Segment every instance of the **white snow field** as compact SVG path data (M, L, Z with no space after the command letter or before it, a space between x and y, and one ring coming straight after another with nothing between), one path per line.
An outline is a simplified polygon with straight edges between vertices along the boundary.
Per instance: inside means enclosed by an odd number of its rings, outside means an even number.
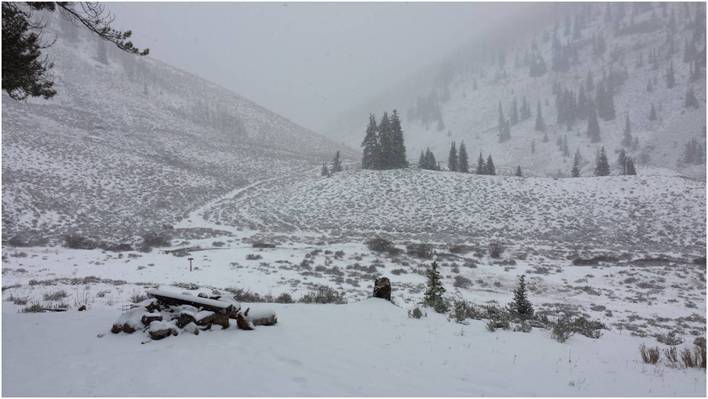
M401 396L705 396L705 373L699 369L678 369L644 365L637 357L637 338L610 332L600 340L574 336L564 345L548 339L544 332L519 333L507 332L489 333L481 322L471 322L467 325L451 323L436 314L419 320L408 318L405 310L377 298L346 305L274 305L280 320L276 326L247 331L233 329L205 332L196 337L188 334L141 345L137 336L113 335L106 330L119 311L57 314L3 314L3 396L205 396Z
M294 176L287 179L267 179L233 191L194 210L174 228L171 246L146 252L67 249L60 247L3 247L3 394L8 395L309 395L654 395L705 396L705 371L674 366L664 359L657 365L643 364L638 350L641 344L667 349L666 336L676 337L679 349L691 347L695 337L706 335L705 268L702 220L689 223L690 215L704 214L704 184L673 177L652 178L522 179L511 177L472 177L445 172L401 171L377 172L382 176L396 176L398 194L388 193L392 206L419 203L419 212L436 223L449 223L445 215L456 206L467 216L470 212L464 201L429 202L418 179L442 188L467 179L473 187L504 187L498 192L512 195L524 179L529 186L552 187L547 190L528 189L539 205L554 203L556 190L569 192L583 179L594 197L594 214L633 229L639 223L628 215L627 200L605 201L602 192L636 191L636 203L645 204L655 226L667 226L672 219L687 229L665 229L665 240L621 251L592 235L609 234L603 230L587 233L586 242L547 242L533 229L537 222L516 226L528 229L528 240L497 234L492 237L505 248L499 258L490 256L487 239L456 233L415 235L406 230L384 232L402 252L394 255L370 250L364 242L375 235L362 212L362 231L332 231L315 216L317 207L348 194L342 187L365 191L357 182L373 172L346 172L329 178ZM112 335L108 329L124 308L144 299L145 291L154 288L194 294L200 292L236 295L255 310L274 307L280 323L248 332L233 329L151 341L141 333ZM465 320L462 324L428 309L423 320L408 318L408 312L422 300L426 267L437 258L448 297L481 305L507 305L520 274L526 275L530 298L538 312L553 318L560 312L599 321L607 326L598 340L575 334L565 344L554 341L549 330L535 327L530 333L486 329L484 321ZM296 300L320 285L340 291L349 304L329 305L260 303L287 294ZM284 183L300 194L299 203L312 205L312 219L291 218L293 208L283 207L276 219L264 219L281 198ZM375 277L390 277L396 306L370 299ZM434 258L420 258L405 249L411 243L430 243ZM25 313L33 306L69 309L60 313ZM232 223L231 208L243 208L242 223ZM661 212L648 204L660 197L669 199ZM275 244L276 248L253 248L257 240ZM260 197L262 214L247 204ZM338 187L331 196L321 197L328 187ZM192 273L186 254L194 258ZM322 184L325 190L305 189ZM540 216L529 212L530 221ZM84 304L87 312L76 312Z

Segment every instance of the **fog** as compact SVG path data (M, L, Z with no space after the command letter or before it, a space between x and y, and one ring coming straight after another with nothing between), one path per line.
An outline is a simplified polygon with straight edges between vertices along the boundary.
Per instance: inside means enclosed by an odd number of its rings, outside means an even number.
M133 30L135 45L151 48L151 56L212 81L252 100L308 128L320 131L339 115L424 67L436 63L447 54L472 39L483 39L486 31L513 15L523 15L531 6L508 3L503 4L351 3L288 3L198 3L111 3L109 8L115 16L115 27Z

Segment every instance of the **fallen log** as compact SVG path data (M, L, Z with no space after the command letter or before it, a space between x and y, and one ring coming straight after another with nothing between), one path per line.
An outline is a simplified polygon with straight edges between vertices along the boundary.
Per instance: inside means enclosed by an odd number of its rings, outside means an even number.
M228 302L198 297L158 290L149 290L147 292L148 296L155 298L162 304L169 306L188 305L193 306L199 309L206 310L226 315L234 319L241 309L239 303Z

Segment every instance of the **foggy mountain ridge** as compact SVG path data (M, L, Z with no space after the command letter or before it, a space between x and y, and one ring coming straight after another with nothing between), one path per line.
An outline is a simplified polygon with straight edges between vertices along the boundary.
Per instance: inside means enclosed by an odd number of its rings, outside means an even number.
M126 237L176 221L188 210L237 186L262 178L284 175L294 170L315 168L341 150L345 159L357 155L344 145L338 144L217 85L149 57L138 57L124 52L54 15L48 15L48 29L57 31L57 42L46 51L54 66L52 71L59 94L50 100L34 99L20 103L3 96L3 238L7 239L20 232L50 237L76 232L104 237Z
M530 176L569 176L575 151L579 150L584 160L585 174L590 174L596 153L603 145L612 159L623 146L639 164L642 174L676 174L705 179L705 166L683 162L685 146L694 138L705 146L705 76L697 81L690 81L691 65L684 60L685 45L694 37L693 20L696 12L704 12L701 6L678 4L668 6L665 15L662 6L640 7L622 3L612 4L611 9L618 15L620 7L626 8L623 18L605 21L605 3L592 5L565 4L545 21L522 25L527 33L513 33L506 23L452 52L450 56L386 89L366 103L335 119L325 132L354 146L361 143L369 112L381 114L395 106L401 112L409 158L413 163L421 151L429 146L444 165L452 141L465 143L469 154L491 154L507 174L519 165ZM616 117L611 120L600 120L601 142L593 143L586 137L587 119L577 120L569 130L557 122L555 86L572 90L576 96L588 73L592 72L596 84L611 71L627 71L627 78L615 88L614 99ZM514 98L519 106L525 96L531 107L531 117L511 127L511 140L501 143L498 139L498 109L500 101L507 120ZM562 46L572 44L579 54L567 71L554 71L552 67L552 40L554 28ZM428 126L409 112L422 100L431 100L439 109L441 126L436 119L428 122ZM528 59L535 45L545 62L548 71L541 76L530 77ZM638 139L638 147L631 149L621 144L626 115L629 111L632 135ZM672 55L667 55L667 28L671 14L673 8L677 24ZM535 131L536 105L540 99L549 141L544 143L544 134ZM683 101L689 88L693 88L699 104L698 109L686 108ZM593 36L604 38L606 49L601 56L592 54ZM666 87L665 76L670 63L674 65L676 85L670 89ZM557 141L568 135L569 156L561 153ZM647 121L652 103L660 110L657 122ZM577 16L586 16L577 38L573 29ZM661 53L655 63L648 62L651 51ZM705 39L695 43L698 52L705 48ZM646 90L649 79L654 87L650 94ZM505 60L502 67L499 62L499 56ZM689 9L690 17L685 16L685 9ZM641 57L643 66L636 66Z

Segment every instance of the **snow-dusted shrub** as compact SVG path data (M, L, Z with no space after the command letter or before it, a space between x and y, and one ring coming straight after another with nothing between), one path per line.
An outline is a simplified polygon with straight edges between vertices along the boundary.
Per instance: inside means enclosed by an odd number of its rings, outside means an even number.
M577 333L586 337L596 339L601 336L601 330L608 328L602 322L587 319L581 316L574 319L565 314L552 324L551 337L559 342L564 342L573 334Z
M524 320L520 323L518 323L514 326L513 331L518 332L529 332L532 330L532 326L526 321Z
M268 302L265 297L257 293L239 288L226 288L225 290L233 295L233 299L239 302L257 303Z
M489 249L488 247L490 257L496 259L500 258L505 249L500 243L496 242L493 242L489 244Z
M247 260L258 260L262 259L262 256L258 254L247 254L246 257Z
M44 308L38 303L34 303L22 309L23 314L24 313L35 313L44 312Z
M469 279L463 276L455 276L453 286L457 288L461 288L465 289L471 287L474 283Z
M675 346L680 344L683 343L683 339L679 336L676 334L677 333L673 331L667 334L660 334L656 336L657 341L664 344L671 346Z
M392 242L380 237L374 237L376 238L369 239L366 244L369 250L377 252L386 252L392 255L398 255L401 251L400 249L396 248Z
M163 231L159 232L150 231L143 234L142 237L142 250L149 249L155 247L166 247L171 245L171 236L167 233Z
M664 356L669 362L672 367L676 367L678 363L678 354L677 347L673 346L672 347L664 350Z
M561 343L565 343L573 333L573 329L571 321L569 317L564 316L558 320L552 325L551 334L551 338Z
M408 311L408 317L410 318L421 319L421 318L426 316L424 312L418 307L416 307Z
M299 301L301 303L330 304L342 304L346 303L343 293L337 291L329 287L325 286L320 286L310 291L311 292L303 296Z
M134 304L137 304L142 302L148 299L148 298L146 295L142 294L133 294L130 298L130 302Z
M471 317L471 315L475 314L475 310L473 306L467 302L463 300L454 300L451 313L451 317L457 321L458 323L463 321L466 319Z
M649 364L655 364L659 361L660 355L660 351L658 347L648 348L643 343L640 347L640 352L643 362Z
M295 302L293 300L293 299L290 294L286 293L282 293L282 294L275 298L275 302L278 303L283 303L287 304Z
M98 247L98 243L90 239L79 234L68 234L64 236L64 246L68 248L75 249L94 249Z
M422 243L417 244L407 244L406 249L407 254L418 258L427 259L431 259L434 253L432 244Z
M66 298L68 295L64 290L61 290L50 293L45 293L42 298L46 301L55 301Z
M16 305L25 305L28 303L28 299L27 298L17 297L11 295L6 299Z
M489 319L486 325L487 329L491 332L493 332L497 330L498 329L509 329L510 327L510 323L508 318L504 317L497 317L499 318L495 318Z

